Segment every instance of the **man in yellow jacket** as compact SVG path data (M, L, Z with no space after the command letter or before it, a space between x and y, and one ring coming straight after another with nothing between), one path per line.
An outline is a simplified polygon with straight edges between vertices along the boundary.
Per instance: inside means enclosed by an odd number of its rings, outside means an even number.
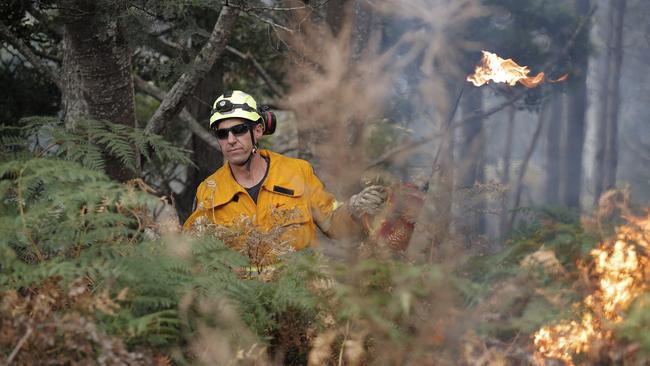
M215 100L209 125L216 135L226 163L199 185L196 195L196 208L184 225L184 230L189 230L198 222L206 220L214 224L228 226L244 217L250 218L261 231L268 231L279 226L285 228L283 238L296 250L316 246L316 226L327 236L338 238L348 236L359 231L358 218L365 213L371 214L379 210L386 198L386 193L380 185L367 187L344 204L339 204L331 193L327 192L307 161L288 157L258 147L258 142L262 135L274 133L275 127L275 116L264 107L258 108L256 101L249 94L237 90L226 92ZM287 212L283 215L277 212Z

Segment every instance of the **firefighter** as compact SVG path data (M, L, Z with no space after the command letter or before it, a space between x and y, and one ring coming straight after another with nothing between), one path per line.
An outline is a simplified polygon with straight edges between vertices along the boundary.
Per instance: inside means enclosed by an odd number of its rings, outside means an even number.
M183 230L189 230L198 222L205 220L215 224L228 226L243 216L250 218L263 232L279 226L287 229L284 236L296 250L317 246L317 226L327 237L340 238L357 234L362 230L358 222L361 215L376 213L386 201L386 193L383 187L374 185L367 187L344 203L339 203L332 194L326 191L323 184L315 174L312 166L304 160L287 157L269 150L259 148L259 138L274 133L276 120L274 114L265 107L258 108L256 101L249 95L241 91L227 91L215 100L210 120L210 127L215 133L226 163L197 187L195 210L185 222ZM277 215L278 211L287 212L287 215Z

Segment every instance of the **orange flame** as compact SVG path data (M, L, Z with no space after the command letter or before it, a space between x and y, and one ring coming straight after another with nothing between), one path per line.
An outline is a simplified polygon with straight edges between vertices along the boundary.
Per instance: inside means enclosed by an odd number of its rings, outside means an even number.
M481 64L476 67L474 74L468 76L466 80L478 87L492 81L496 83L506 83L513 87L518 82L529 88L533 88L541 84L545 79L545 75L543 71L533 77L528 76L530 69L526 66L521 66L511 59L504 59L493 53L486 51L482 51L483 54ZM550 82L559 82L567 79L568 75L564 75L558 79Z
M650 257L646 254L650 248L650 213L644 218L629 218L631 223L618 228L616 240L603 243L599 248L592 250L591 254L594 259L593 273L598 279L598 286L595 292L583 300L583 305L587 309L580 322L572 321L563 321L556 325L544 327L534 334L534 341L537 357L560 359L573 366L573 356L588 351L600 342L611 339L613 333L602 325L603 320L612 323L617 323L623 320L621 315L636 297L647 289L647 279L650 274Z

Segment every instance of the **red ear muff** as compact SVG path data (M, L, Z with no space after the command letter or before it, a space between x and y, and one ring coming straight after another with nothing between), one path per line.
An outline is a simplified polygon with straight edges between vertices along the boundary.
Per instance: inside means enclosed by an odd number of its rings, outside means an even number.
M268 106L263 106L259 108L259 112L262 118L264 126L264 135L270 135L274 133L276 128L276 124L277 122L276 117L274 113L270 111Z

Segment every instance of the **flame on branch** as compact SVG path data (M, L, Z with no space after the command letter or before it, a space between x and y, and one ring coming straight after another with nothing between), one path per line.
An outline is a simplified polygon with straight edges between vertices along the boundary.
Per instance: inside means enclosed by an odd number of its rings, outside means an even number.
M623 315L633 300L648 289L650 274L650 213L646 217L636 218L628 218L631 224L620 226L617 230L617 236L615 240L605 242L591 252L594 262L591 274L597 280L596 291L583 300L582 307L586 309L580 321L563 321L558 324L541 328L533 337L538 357L560 359L573 366L573 357L590 351L595 347L612 338L612 332L604 323L615 324L624 320Z
M530 69L526 66L521 66L511 59L504 59L493 53L486 51L482 51L483 55L481 63L476 68L474 74L468 76L466 80L478 87L492 81L496 83L506 83L513 86L518 82L529 88L536 87L545 81L545 73L541 72L535 76L528 76ZM549 82L556 82L565 80L568 75L564 75L558 79Z

